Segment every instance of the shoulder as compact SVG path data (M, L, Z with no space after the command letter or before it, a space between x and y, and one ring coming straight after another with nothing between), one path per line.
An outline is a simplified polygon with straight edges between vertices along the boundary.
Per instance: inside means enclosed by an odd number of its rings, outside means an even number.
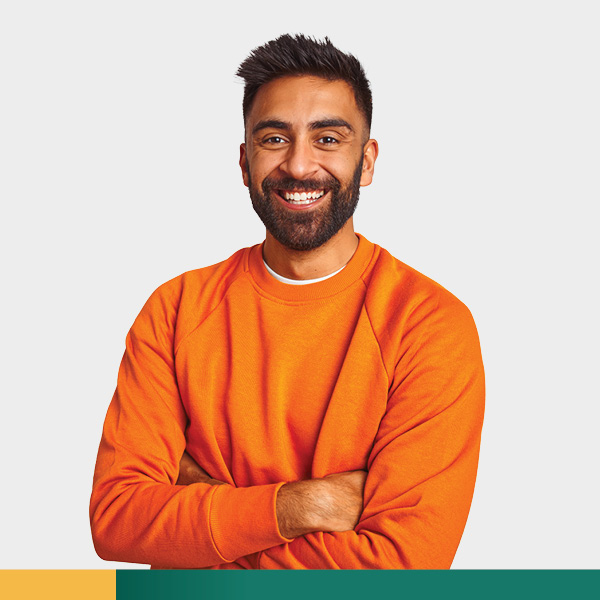
M374 335L380 346L386 368L390 374L399 366L413 364L413 359L436 361L443 356L456 361L467 360L475 363L480 361L479 336L471 313L467 306L452 293L440 284L394 257L379 246L375 259L365 281L366 288L365 306Z
M366 302L367 308L374 319L393 327L414 323L424 319L436 321L435 317L447 319L471 319L471 314L466 305L451 292L437 282L391 255L387 250L378 246L378 254L365 282L367 289Z
M161 284L151 293L134 322L133 329L151 328L155 330L161 328L169 330L175 334L175 342L197 326L222 300L231 286L245 273L245 256L249 248L242 248L226 259L215 264L191 270L182 273Z

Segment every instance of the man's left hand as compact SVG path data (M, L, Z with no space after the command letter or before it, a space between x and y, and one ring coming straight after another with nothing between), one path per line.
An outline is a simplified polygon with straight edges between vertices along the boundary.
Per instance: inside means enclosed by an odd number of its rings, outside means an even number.
M212 485L225 485L225 482L211 478L209 474L200 467L196 462L188 453L184 451L180 464L179 476L175 485L189 485L195 483L206 483Z

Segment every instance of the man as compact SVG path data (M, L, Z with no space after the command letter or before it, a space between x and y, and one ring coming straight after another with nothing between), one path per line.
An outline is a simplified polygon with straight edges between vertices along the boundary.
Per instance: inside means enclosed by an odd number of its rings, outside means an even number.
M379 146L370 136L372 94L359 61L326 42L286 35L255 49L237 72L245 79L244 103L245 141L241 146L240 165L253 207L267 228L264 243L240 250L220 264L187 272L161 285L148 299L128 334L116 390L107 414L97 461L90 510L93 538L98 555L109 560L149 563L158 568L449 568L469 512L476 474L484 403L484 377L477 333L468 309L447 291L353 231L353 215L361 187L371 184Z

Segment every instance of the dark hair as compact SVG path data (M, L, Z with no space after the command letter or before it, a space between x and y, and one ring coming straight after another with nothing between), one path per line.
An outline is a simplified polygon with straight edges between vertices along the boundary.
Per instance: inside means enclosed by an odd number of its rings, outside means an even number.
M335 47L326 36L323 42L300 34L293 36L285 34L254 49L238 68L237 75L244 79L243 116L245 122L258 89L263 85L277 78L289 75L309 75L318 76L332 81L337 80L344 80L352 87L358 108L364 115L370 131L372 116L372 97L369 82L360 63L353 55L344 53Z

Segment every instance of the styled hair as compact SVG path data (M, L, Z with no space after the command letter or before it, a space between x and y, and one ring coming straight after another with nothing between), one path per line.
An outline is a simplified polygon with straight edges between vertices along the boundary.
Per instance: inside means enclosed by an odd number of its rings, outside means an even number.
M331 43L328 37L321 41L300 34L294 35L285 34L254 49L238 68L237 75L245 81L243 101L243 117L245 123L256 94L261 86L279 77L294 75L311 75L321 77L331 81L342 80L346 82L352 87L357 106L364 116L370 131L372 116L372 95L369 82L360 63L353 55L342 52Z

